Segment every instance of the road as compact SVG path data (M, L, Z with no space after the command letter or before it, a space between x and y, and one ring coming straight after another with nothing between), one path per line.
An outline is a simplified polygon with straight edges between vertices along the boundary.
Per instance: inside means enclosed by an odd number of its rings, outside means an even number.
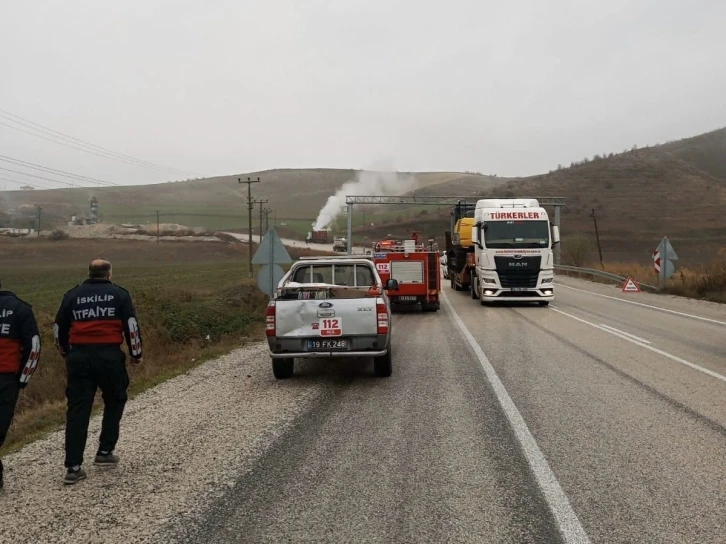
M48 489L49 478L61 479L57 459L48 459L48 453L62 451L62 432L7 458L10 474L0 542L133 542L235 543L240 542L464 542L723 543L726 532L726 306L643 293L625 294L612 287L558 276L556 302L548 308L524 305L483 307L463 293L445 287L445 300L439 313L403 312L394 314L394 375L387 379L374 378L368 360L342 364L318 361L299 362L292 380L274 381L263 345L256 344L176 378L130 403L119 448L123 461L115 476L91 469L88 480L68 491L59 484ZM35 504L32 523L28 525L27 505Z
M482 307L463 294L446 289L448 302L439 314L406 313L395 316L395 374L389 381L369 378L365 366L348 371L332 397L314 408L262 458L258 466L207 512L205 521L186 537L199 542L607 542L724 542L726 519L726 309L697 304L678 310L680 302L644 294L622 296L612 288L561 278L555 307ZM704 320L672 312L690 313L691 307L702 308ZM620 299L656 305L669 311L624 302Z
M285 238L281 238L281 240L285 246L297 248L307 248L312 250L316 250L333 253L333 243L327 244L314 243L306 244L304 241ZM248 242L249 238L249 234L240 233L226 232L224 233L244 242ZM364 248L360 247L353 247L352 249L354 254L364 254ZM260 236L253 234L252 239L255 243L260 243Z

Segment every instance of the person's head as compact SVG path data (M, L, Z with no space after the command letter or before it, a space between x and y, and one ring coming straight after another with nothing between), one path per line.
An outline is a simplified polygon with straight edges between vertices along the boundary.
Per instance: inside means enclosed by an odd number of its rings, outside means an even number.
M92 261L89 266L89 279L103 279L110 280L112 276L112 267L110 262L104 259L99 258Z

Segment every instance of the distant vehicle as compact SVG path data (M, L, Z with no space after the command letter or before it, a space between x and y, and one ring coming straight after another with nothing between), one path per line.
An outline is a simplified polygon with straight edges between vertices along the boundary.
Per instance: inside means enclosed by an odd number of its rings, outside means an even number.
M392 373L391 328L390 302L384 290L384 285L372 261L364 257L341 256L337 257L313 257L303 258L296 262L278 284L275 298L269 302L266 313L266 332L274 376L278 379L289 378L294 374L294 358L331 358L372 357L375 375L388 378ZM389 280L385 287L392 290L398 287L396 280Z
M311 242L315 243L319 243L323 244L328 242L329 231L326 229L321 230L313 230L311 233Z
M334 238L333 246L333 250L335 251L346 252L347 250L347 242L346 238L339 237L335 237L337 238Z
M400 242L393 240L384 240L375 244L374 260L378 272L384 282L389 279L397 280L398 288L386 291L393 305L403 305L420 304L423 311L438 311L440 307L439 297L441 288L440 277L440 258L438 248L432 245L426 246L419 244L418 233L413 232L410 239Z

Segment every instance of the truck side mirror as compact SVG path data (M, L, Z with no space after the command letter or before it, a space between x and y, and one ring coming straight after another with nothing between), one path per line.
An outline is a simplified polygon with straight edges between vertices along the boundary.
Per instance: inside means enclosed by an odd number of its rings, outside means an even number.
M388 290L397 290L399 289L399 285L397 280L395 279L388 279L386 282L385 289Z
M475 245L479 246L479 230L480 226L479 224L475 224L472 229L471 234L472 243Z
M553 245L560 243L560 236L559 227L557 226L553 226L552 229L552 235Z

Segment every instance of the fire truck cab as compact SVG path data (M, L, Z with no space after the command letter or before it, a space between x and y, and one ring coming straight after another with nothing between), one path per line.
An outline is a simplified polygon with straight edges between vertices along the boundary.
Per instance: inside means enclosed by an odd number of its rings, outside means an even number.
M388 279L395 279L398 283L398 290L386 290L392 306L420 304L423 311L438 311L440 307L439 297L440 287L440 251L432 244L427 247L419 243L418 233L412 233L410 239L401 242L393 239L383 240L374 244L374 263L384 285Z

